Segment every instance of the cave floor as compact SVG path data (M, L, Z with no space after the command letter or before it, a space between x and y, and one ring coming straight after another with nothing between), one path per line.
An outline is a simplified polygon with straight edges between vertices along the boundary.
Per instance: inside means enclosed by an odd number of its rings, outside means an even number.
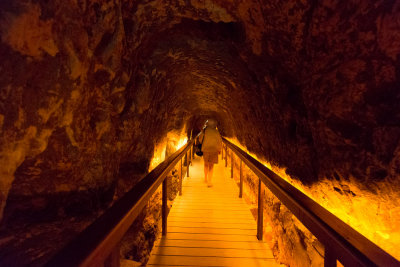
M275 260L266 242L256 240L256 222L250 212L250 208L243 199L238 198L239 190L233 179L230 178L230 169L224 167L224 163L221 159L218 164L214 166L213 187L208 188L204 182L203 159L197 157L190 168L190 177L183 180L183 196L177 196L170 211L168 218L168 232L166 237L159 237L156 241L147 265L168 266L280 266Z

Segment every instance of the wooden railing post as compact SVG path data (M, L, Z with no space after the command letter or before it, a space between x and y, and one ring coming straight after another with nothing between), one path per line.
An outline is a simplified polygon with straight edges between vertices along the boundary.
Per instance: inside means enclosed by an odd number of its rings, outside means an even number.
M233 178L233 174L234 164L234 157L232 149L231 152L231 178Z
M258 201L258 208L257 227L257 238L258 240L262 240L263 238L263 201L264 201L263 197L264 195L263 184L260 178L259 179Z
M333 252L332 251L329 247L325 246L324 264L324 267L336 267L337 265L337 259Z
M239 194L239 198L242 198L243 196L243 178L242 163L244 161L240 160L240 181Z
M165 236L166 236L167 232L167 202L168 190L167 177L165 177L162 184L162 235Z
M189 155L188 151L186 154L187 158L186 156L187 160L187 165L186 163L187 167L187 177L189 177L189 157L188 153Z
M188 165L192 164L191 163L191 154L190 147L188 151L187 150L188 161Z
M113 250L110 254L106 259L104 262L104 267L119 267L120 265L120 245L118 244Z
M192 150L192 146L189 150L190 160L190 165L192 166L193 165L192 160L193 162Z
M376 245L317 203L303 193L271 170L234 144L223 138L223 142L230 150L234 151L235 155L241 159L243 163L257 175L259 179L257 231L257 239L263 239L263 209L265 190L265 186L294 214L315 236L325 247L324 266L337 266L338 262L346 266L400 266L400 261L399 261Z
M182 196L182 192L183 176L183 160L181 157L180 162L180 177L179 181L180 179L179 184L179 195Z
M162 224L163 235L167 234L168 190L167 181L167 177L176 167L180 160L181 168L181 178L183 178L183 158L187 153L193 143L192 139L190 142L171 155L161 164L156 167L123 196L120 198L96 220L47 262L45 265L50 267L89 266L114 267L119 266L119 252L117 247L123 237L148 203L152 195L162 186ZM182 193L182 187L180 183L180 190Z
M225 145L223 148L223 155L222 160L224 160L226 155L227 146Z
M225 167L227 167L227 159L228 149L226 145L225 150Z

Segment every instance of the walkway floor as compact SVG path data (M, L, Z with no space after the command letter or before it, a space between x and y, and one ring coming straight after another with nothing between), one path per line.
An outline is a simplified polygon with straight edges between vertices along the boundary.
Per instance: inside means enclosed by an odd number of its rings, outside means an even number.
M162 237L156 241L147 266L256 266L280 266L274 259L272 253L265 242L258 241L256 237L256 223L247 205L243 199L238 198L238 188L230 177L230 169L224 167L223 161L214 167L214 179L212 188L208 188L204 182L203 161L197 157L190 168L190 177L183 180L183 196L176 198L168 216L168 232L166 237Z

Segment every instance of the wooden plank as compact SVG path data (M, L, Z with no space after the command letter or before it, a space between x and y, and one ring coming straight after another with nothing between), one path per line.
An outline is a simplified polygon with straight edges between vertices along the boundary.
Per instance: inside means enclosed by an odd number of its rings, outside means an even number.
M190 225L198 223L199 224L214 224L212 225L224 224L232 226L237 225L249 225L247 220L236 220L232 219L226 220L222 219L202 218L201 221L197 218L174 218L174 219L168 222L169 223L173 224L174 223L185 224L183 223L188 224Z
M232 257L232 256L240 258L252 258L269 259L273 259L273 255L267 253L266 249L240 249L224 248L202 247L185 247L159 246L152 250L152 255L168 255L191 256L201 256L208 257L212 256L217 257Z
M238 192L238 190L235 190L223 189L228 191L228 194L218 194L212 191L213 190L221 190L217 188L215 184L212 184L215 186L211 188L206 188L199 190L194 191L193 189L186 189L183 187L184 192L186 193L184 197L190 197L187 199L191 199L191 198L199 200L207 201L209 197L212 198L227 198L227 199L240 201L240 199L235 197L229 196L233 193ZM204 184L202 185L198 185L204 187L205 186Z
M214 204L213 207L210 203L210 205L206 204L206 203L202 205L199 203L187 203L185 204L177 204L179 205L174 208L182 208L182 209L186 208L190 208L197 209L202 207L204 208L208 208L212 207L216 209L222 209L226 210L227 209L231 209L242 208L243 206L244 205L239 203L235 204L227 204L225 205L224 203ZM256 207L255 205L254 208Z
M160 239L156 242L155 247L163 246L165 247L169 246L174 247L187 247L198 248L196 247L205 248L214 248L219 249L217 248L234 249L252 249L265 250L267 255L272 255L272 252L268 248L267 244L265 242L257 241L250 241L246 242L244 241L230 242L210 240L190 240L174 239L169 238L165 239Z
M194 206L190 206L186 207L183 205L178 206L180 207L173 207L172 210L177 211L185 210L188 209L198 211L217 210L228 210L225 208L218 207L214 207ZM241 206L237 206L239 207L234 207L230 208L229 206L229 210L236 211L243 211L250 212L250 210Z
M213 209L217 210L224 209L222 210L230 209L235 210L239 209L246 210L243 208L243 204L233 204L229 205L219 204L218 205L216 204L212 206L210 205L204 205L206 204L201 205L200 203L189 203L183 204L183 203L179 205L172 209L170 210L177 209L191 209L195 210L204 209ZM253 207L256 208L256 206Z
M191 206L187 206L181 205L181 206L171 209L171 211L177 211L175 212L186 211L192 211L205 212L213 210L214 211L225 211L227 210L235 212L243 212L251 213L249 209L244 208L240 206L234 207L226 207L224 208L219 206L211 207Z
M248 223L249 221L248 219L244 218L225 218L201 217L201 218L193 216L190 217L182 215L183 216L175 216L172 218L174 221L189 222L213 222L224 223L222 222L231 223Z
M214 203L210 201L203 201L191 199L187 199L189 200L183 202L178 200L176 204L175 202L174 204L176 207L181 206L194 205L192 206L207 207L211 206L215 207L224 206L230 207L233 206L237 206L244 207L242 206L246 204L239 201L234 201L230 202L226 201L223 199L215 199L215 201Z
M196 201L194 200L201 201L214 202L211 200L228 200L236 202L242 203L240 199L238 198L232 198L232 194L234 194L238 192L238 191L234 190L236 191L229 192L229 195L220 195L210 192L209 191L209 190L213 190L213 188L209 189L208 187L207 189L195 192L194 192L190 190L184 190L185 194L185 201L189 200ZM175 200L179 200L179 197L178 199Z
M152 266L150 265L166 264L176 266L184 266L188 265L203 266L228 266L232 267L241 266L239 267L248 266L281 266L276 263L274 259L250 258L228 257L217 257L209 256L211 257L191 256L186 256L164 255L159 255L156 257L151 257L147 265Z
M213 221L217 222L222 221L223 223L225 219L226 222L247 222L253 219L248 215L235 215L237 216L230 214L210 214L206 216L205 215L197 214L188 214L182 213L178 214L172 214L171 219L181 220L181 221L189 219L193 219L189 221L195 221L194 218L197 221L205 222L209 222Z
M206 204L201 205L200 203L191 205L183 203L179 203L170 210L179 210L190 209L202 211L211 210L228 210L226 209L233 210L238 210L250 212L250 208L248 207L243 207L243 203L238 203L234 205L228 206L230 205L225 206L221 204L222 205L216 205L218 204L212 205L204 205Z
M248 213L241 213L235 212L237 213L232 212L228 213L229 212L210 211L205 213L203 212L192 212L189 210L186 212L179 212L171 211L170 214L172 219L175 216L180 217L178 216L192 217L196 217L201 218L207 216L207 217L218 218L231 218L246 219L250 220L253 219L250 212Z
M182 197L177 197L169 213L168 220L168 236L157 240L154 246L148 265L163 266L272 266L278 266L273 258L273 254L266 243L258 241L256 237L257 232L256 223L249 208L243 199L238 198L238 189L236 184L229 178L229 174L223 169L214 168L214 187L208 189L203 181L203 171L198 159L194 159L191 171L192 177L184 182ZM225 175L226 179L220 175Z
M216 200L221 201L221 200L239 202L237 203L242 203L240 199L238 198L233 198L228 195L221 195L213 194L207 191L208 190L213 190L211 189L207 189L207 190L195 192L191 192L190 190L184 190L185 194L185 201L197 201L202 202L200 201L211 202L215 202L212 200ZM230 195L237 193L237 191L233 191L229 193L231 194ZM175 199L178 200L180 199Z
M245 212L241 211L226 210L226 211L215 210L203 211L204 212L197 211L193 211L189 209L186 211L172 211L169 213L171 217L175 215L179 216L180 215L200 217L209 216L217 218L223 217L221 218L241 218L252 219L252 214L248 211Z
M253 241L256 235L257 234L242 235L244 234L205 234L201 233L195 234L197 233L191 233L169 232L168 234L169 238L174 239L198 240L210 240L231 241Z
M168 223L169 226L182 227L188 227L188 225L190 225L190 227L212 227L221 228L242 229L249 229L256 230L256 226L252 223L244 222L246 223L240 223L234 222L236 223L218 222L200 222L196 221L188 223L188 222L177 221L169 220Z
M204 211L198 210L193 210L187 209L189 210L174 210L169 213L171 217L169 218L173 218L175 216L184 215L200 217L211 216L215 215L216 219L218 216L222 217L225 215L226 217L231 216L235 217L236 216L239 218L245 218L250 220L253 218L250 212L251 211L235 210L226 210L221 212L220 210L208 210Z
M252 229L223 228L209 227L182 227L170 226L172 227L168 227L168 232L185 233L192 233L201 234L199 233L206 234L217 234L221 233L225 234L242 235L252 235L256 234L256 231Z
M191 197L188 192L185 192L185 196L187 196L187 198L185 201L177 200L177 204L181 203L188 203L201 204L205 205L207 204L211 205L226 204L241 205L245 204L239 199L232 199L225 197L213 197L206 194L208 193L203 193L206 198L203 197L203 199L199 198L199 199ZM237 193L233 193L231 194L235 194Z
M190 204L186 205L181 205L170 210L172 211L176 209L179 210L186 210L184 209L193 210L199 210L203 207L204 209L211 210L209 209L218 210L237 210L241 209L244 210L242 207L242 205L226 206L222 205L216 205L213 207L208 206L204 205L203 206L199 205L193 205ZM251 213L251 212L249 209L248 211ZM256 208L256 206L253 207Z
M207 188L205 189L194 192L191 190L184 190L185 194L185 199L191 200L206 201L209 199L217 199L221 198L226 200L230 200L240 202L240 199L236 198L232 198L232 196L228 196L233 194L234 193L238 192L237 190L233 190L226 195L220 195L209 191L216 189L214 188ZM210 202L212 202L213 201L208 201Z
M187 204L196 204L203 205L203 207L207 205L216 205L216 206L224 204L231 205L243 205L244 203L238 199L232 199L220 197L212 197L205 199L202 200L200 199L191 198L189 195L186 200L184 202L179 200L178 200L176 204L179 205L181 202ZM187 196L188 194L188 192L184 192L186 193ZM237 193L233 193L231 194L235 194Z
M202 206L203 207L214 206L216 207L223 206L227 205L228 207L231 206L242 206L243 208L244 203L240 202L239 200L237 201L230 201L222 199L217 199L215 200L219 202L214 202L206 200L207 201L193 200L189 199L183 203L186 205L191 205L191 204L200 206L201 204ZM179 206L180 205L180 201L178 201L175 205Z
M218 219L226 219L226 220L231 222L237 220L252 220L252 219L251 215L241 214L227 214L223 213L223 214L214 213L210 213L207 215L203 214L189 213L172 213L171 215L171 219L178 218L197 218L200 222L201 220L202 222L203 218L211 219L216 219L218 222Z

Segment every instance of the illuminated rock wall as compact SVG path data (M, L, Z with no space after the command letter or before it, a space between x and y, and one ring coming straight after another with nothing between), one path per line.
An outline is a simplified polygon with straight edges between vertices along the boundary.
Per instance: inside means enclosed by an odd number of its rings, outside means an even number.
M109 204L121 179L132 170L147 171L155 145L172 130L182 130L188 120L193 127L201 128L203 118L216 117L223 135L237 137L240 142L261 158L287 169L290 175L308 185L327 179L334 181L357 181L357 185L382 199L395 199L391 190L381 190L380 181L398 188L400 171L400 34L400 3L396 1L334 1L224 0L154 1L103 0L53 1L3 0L0 5L0 215L3 224L37 222L81 215L93 210L101 210Z
M279 199L272 194L269 189L264 186L265 191L264 196L263 231L263 239L270 247L276 260L281 263L290 266L323 266L324 262L324 247L302 223L281 203ZM243 163L243 197L247 203L251 206L251 211L256 221L258 213L258 189L259 181L257 176ZM234 178L238 186L240 182L239 169L239 159L235 156L234 174Z

